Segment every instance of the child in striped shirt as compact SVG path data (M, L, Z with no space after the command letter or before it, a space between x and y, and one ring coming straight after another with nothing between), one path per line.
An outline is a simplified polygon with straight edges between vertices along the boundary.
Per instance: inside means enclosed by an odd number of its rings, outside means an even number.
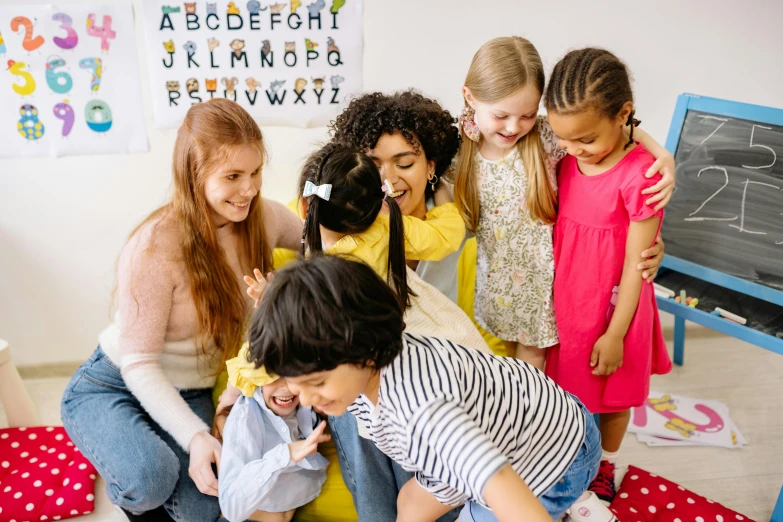
M284 268L268 285L250 330L250 361L286 378L291 392L299 394L301 403L333 417L350 410L368 430L376 446L405 469L417 474L402 488L398 500L398 520L430 522L459 504L464 504L461 521L546 521L559 518L573 504L572 519L607 522L614 518L587 488L597 471L601 455L600 436L592 417L580 402L534 368L517 359L499 357L438 339L404 333L403 308L397 295L369 266L336 256L317 255Z

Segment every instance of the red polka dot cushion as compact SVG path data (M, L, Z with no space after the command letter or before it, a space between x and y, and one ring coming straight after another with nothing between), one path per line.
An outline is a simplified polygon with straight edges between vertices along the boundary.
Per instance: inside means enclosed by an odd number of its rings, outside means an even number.
M610 508L621 522L752 522L750 519L715 502L692 492L675 483L634 466L630 467Z
M37 427L0 429L0 522L48 521L65 519L90 513L94 507L94 486L97 473L95 469L69 439L63 427L44 427Z

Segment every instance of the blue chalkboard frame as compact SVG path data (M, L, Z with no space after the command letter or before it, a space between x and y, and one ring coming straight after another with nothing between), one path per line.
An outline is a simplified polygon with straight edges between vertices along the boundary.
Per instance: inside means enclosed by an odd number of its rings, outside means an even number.
M660 310L673 314L675 318L674 345L674 362L680 366L684 362L685 321L691 321L779 354L783 355L783 340L724 319L706 312L692 308L668 298L658 297L657 301ZM681 94L678 98L666 142L666 148L674 155L677 149L687 113L690 110L783 126L783 110L779 109L690 94ZM666 254L662 264L662 269L676 271L783 307L783 291L749 281ZM783 522L783 490L782 488L771 517L771 522Z
M678 98L666 142L666 147L672 154L676 153L687 112L693 110L717 115L744 119L783 126L783 109L779 109L690 94L682 94ZM756 331L746 327L717 318L709 314L697 314L689 307L664 298L658 297L658 307L676 316L674 356L675 363L682 365L684 361L684 324L686 319L723 332L745 341L783 355L783 340ZM662 264L662 268L676 271L783 307L783 291L737 277L676 257L666 255Z

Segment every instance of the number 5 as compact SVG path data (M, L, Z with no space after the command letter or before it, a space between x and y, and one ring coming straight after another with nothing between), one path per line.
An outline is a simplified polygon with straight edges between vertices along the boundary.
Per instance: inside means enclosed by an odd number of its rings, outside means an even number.
M771 130L771 128L758 125L753 125L751 134L750 143L749 147L760 147L769 150L773 155L773 160L770 164L761 166L757 166L741 165L745 168L752 169L759 169L772 167L776 161L776 153L771 147L763 145L753 143L754 133L757 127L762 129Z

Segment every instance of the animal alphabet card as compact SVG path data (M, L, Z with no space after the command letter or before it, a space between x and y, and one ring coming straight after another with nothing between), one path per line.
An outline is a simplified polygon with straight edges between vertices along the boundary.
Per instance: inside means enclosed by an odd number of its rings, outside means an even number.
M240 103L261 124L306 127L327 125L337 114L338 104L348 96L362 91L362 0L257 0L143 0L143 11L154 114L158 128L174 128L180 124L190 106L217 97L224 97Z
M0 4L0 133L0 157L22 157L144 152L148 150L142 107L132 7L130 1L111 4Z

